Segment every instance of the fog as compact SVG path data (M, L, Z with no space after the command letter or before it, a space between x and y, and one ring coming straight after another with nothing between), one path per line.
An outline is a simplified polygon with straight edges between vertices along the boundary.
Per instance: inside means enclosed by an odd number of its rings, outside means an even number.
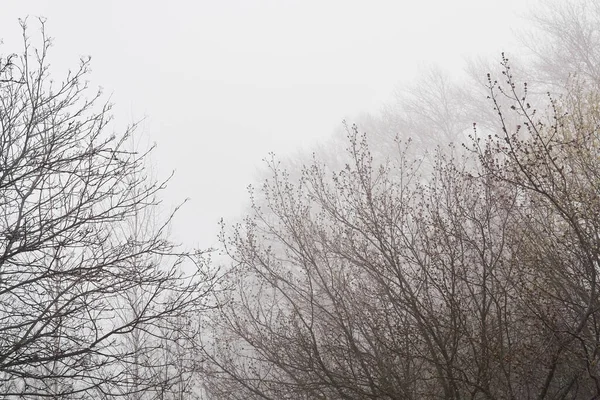
M0 19L0 398L72 399L443 399L600 398L600 3L594 0L320 1L272 0L139 2L4 1Z
M172 1L109 1L84 3L76 1L11 1L4 1L0 19L3 52L19 52L21 34L17 19L27 17L33 35L39 27L35 17L45 17L47 33L55 39L50 60L56 72L75 67L80 56L92 56L91 86L101 86L115 105L114 112L118 127L142 120L139 130L147 142L158 144L153 157L155 173L162 178L174 170L175 174L164 197L167 209L188 197L192 200L178 213L172 229L174 239L187 245L205 248L216 244L217 222L221 217L232 220L245 210L246 186L255 180L263 159L270 150L282 156L301 151L328 137L346 118L350 123L361 113L378 111L389 99L395 88L415 78L423 67L438 64L450 71L460 71L466 58L477 56L498 57L500 52L518 44L513 33L524 24L522 17L532 2L519 0L501 1L462 0L450 2L440 0L418 1Z

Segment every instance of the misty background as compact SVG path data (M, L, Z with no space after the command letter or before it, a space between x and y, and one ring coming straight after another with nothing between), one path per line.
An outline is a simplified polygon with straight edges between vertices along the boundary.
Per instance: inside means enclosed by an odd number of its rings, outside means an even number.
M0 19L0 314L0 398L108 400L222 399L443 399L600 398L600 2L593 0L469 1L247 1L180 2L5 2Z
M19 51L22 39L17 19L28 17L31 35L37 34L37 17L46 17L46 31L55 41L50 55L54 78L76 65L80 56L92 56L92 88L101 86L113 104L117 130L138 121L142 140L158 144L153 156L153 173L162 178L176 172L163 196L167 211L187 198L192 199L177 213L172 229L172 239L188 246L209 247L217 244L218 221L222 217L231 222L247 208L247 185L259 179L264 157L272 150L279 157L293 157L327 140L345 119L350 123L366 113L376 113L394 97L394 91L417 78L423 70L435 65L452 74L460 74L468 58L481 57L499 61L500 52L521 46L515 34L528 23L524 17L534 4L533 0L385 1L169 1L112 1L94 2L62 1L4 1L0 18L3 42L1 52Z

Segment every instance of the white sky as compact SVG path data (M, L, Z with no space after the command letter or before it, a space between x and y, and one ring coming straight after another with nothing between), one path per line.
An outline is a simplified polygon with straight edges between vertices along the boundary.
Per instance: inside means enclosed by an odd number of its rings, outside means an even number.
M121 126L145 117L141 130L148 140L159 144L154 159L156 171L164 177L173 169L176 174L165 197L168 205L190 196L191 200L180 212L173 227L173 236L179 242L204 248L216 244L217 222L222 216L231 221L244 211L247 185L254 182L263 157L270 151L285 155L325 138L346 118L350 121L360 112L376 112L398 84L414 78L420 68L433 62L451 70L460 68L462 57L476 55L495 56L514 47L515 41L512 31L524 23L517 17L530 7L534 0L363 0L243 0L158 1L138 0L105 1L59 0L33 1L3 0L0 15L0 38L5 39L1 54L20 51L18 18L30 16L29 24L33 33L37 28L35 16L47 17L47 33L54 38L53 65L59 70L77 65L79 56L92 55L91 86L102 86L115 104L115 117Z

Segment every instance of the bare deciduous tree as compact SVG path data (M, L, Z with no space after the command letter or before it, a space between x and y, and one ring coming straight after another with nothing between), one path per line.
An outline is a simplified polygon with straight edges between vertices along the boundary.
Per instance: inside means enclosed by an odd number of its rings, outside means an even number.
M128 340L144 334L155 335L175 320L203 307L214 278L199 264L196 255L179 251L166 236L170 216L139 236L129 229L134 219L157 206L159 194L167 183L151 180L145 172L146 153L138 154L127 149L127 139L133 132L134 126L121 135L111 135L111 106L101 103L101 94L90 92L86 81L89 70L89 59L84 60L61 81L52 80L47 60L51 40L46 37L42 21L41 46L33 48L23 22L24 52L1 59L0 65L0 393L3 398L113 398L130 394L132 388L141 393L154 382L132 382L122 367L152 369L158 360L138 357L141 349L121 345ZM169 337L161 337L157 341L135 340L138 345L149 346Z
M533 64L537 72L532 78L553 86L556 89L564 86L574 74L592 84L598 86L600 82L600 5L592 0L572 0L564 2L553 0L545 0L541 3L545 6L532 11L530 19L533 23L533 27L522 34L523 41L533 54Z
M405 151L383 163L373 161L367 139L354 127L348 131L350 162L340 170L330 170L318 159L303 170L301 179L291 179L275 160L268 162L273 175L253 198L253 212L228 235L224 230L223 243L234 262L229 278L230 296L218 296L221 305L210 322L215 340L206 347L206 388L215 398L312 399L413 399L592 398L600 396L598 323L599 216L599 93L575 86L560 100L550 98L551 109L533 111L526 86L517 84L507 59L502 59L502 76L488 79L488 95L500 129L485 138L475 129L466 159L437 154L432 174L423 180Z

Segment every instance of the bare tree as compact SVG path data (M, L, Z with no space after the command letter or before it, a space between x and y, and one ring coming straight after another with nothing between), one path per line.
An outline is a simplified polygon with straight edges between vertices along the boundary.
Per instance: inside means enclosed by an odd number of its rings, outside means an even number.
M555 90L565 86L569 79L575 75L597 86L600 84L600 5L592 0L572 0L564 2L553 0L546 0L541 3L545 6L532 11L530 19L534 26L521 34L522 39L533 55L533 65L536 71L535 75L530 78L553 86Z
M203 308L213 281L206 267L198 265L196 255L180 251L166 238L169 219L152 226L142 237L129 229L133 221L158 205L158 196L167 183L149 179L143 167L148 154L129 151L126 144L135 127L118 136L110 134L111 106L101 103L101 94L90 92L86 82L90 59L85 59L60 82L51 78L47 60L50 43L41 22L41 47L33 48L23 22L24 51L19 55L2 58L0 64L0 393L5 398L112 398L129 395L132 388L141 393L149 382L132 382L122 367L137 369L153 368L157 359L138 357L140 349L121 345L126 341L149 332L153 335L160 331L149 327L166 327L170 321ZM150 346L151 342L137 338L135 343Z
M138 324L129 335L123 335L116 345L121 346L126 356L121 359L119 365L114 367L120 369L120 377L124 383L120 388L123 397L127 399L142 400L193 399L198 389L197 375L198 351L200 344L199 323L203 307L186 307L157 320ZM145 243L152 233L161 228L157 207L143 207L128 222L122 235L132 238L137 243ZM138 318L142 314L151 294L146 291L140 286L135 286L123 294L123 305L117 317L123 322ZM173 255L165 254L141 254L130 261L132 269L139 265L161 265L172 261ZM208 258L204 258L198 253L196 261L198 266L208 271L210 263ZM137 152L144 151L134 135L129 145L132 151ZM161 301L169 301L170 292L166 291Z
M373 160L367 138L354 127L348 131L349 164L335 171L317 159L303 170L301 179L292 179L274 159L268 163L273 175L253 197L253 213L221 238L234 263L229 276L230 294L219 296L220 306L210 323L215 339L206 346L206 390L216 398L309 399L411 399L594 398L600 396L598 360L598 269L600 265L598 207L600 117L598 92L572 85L568 96L549 100L550 109L534 111L526 85L515 82L509 62L504 58L499 79L489 76L487 84L490 106L498 119L499 130L483 138L475 127L467 158L437 154L432 174L423 180L407 150L382 163Z
M272 175L252 196L254 205L248 217L221 238L233 261L229 297L219 297L222 305L210 323L216 339L207 347L206 388L216 398L295 398L484 399L523 398L584 399L600 397L598 329L599 216L598 89L598 5L592 1L550 2L532 16L537 30L529 44L534 58L517 64L502 57L487 76L479 66L471 65L477 80L454 82L437 70L398 93L398 102L378 116L362 118L360 126L369 133L362 138L357 128L346 129L348 153L341 157L337 147L319 153L309 165L289 172L273 159L267 160ZM512 77L515 70L530 83L521 85ZM404 149L402 143L412 136L413 148ZM416 171L424 159L432 164Z

